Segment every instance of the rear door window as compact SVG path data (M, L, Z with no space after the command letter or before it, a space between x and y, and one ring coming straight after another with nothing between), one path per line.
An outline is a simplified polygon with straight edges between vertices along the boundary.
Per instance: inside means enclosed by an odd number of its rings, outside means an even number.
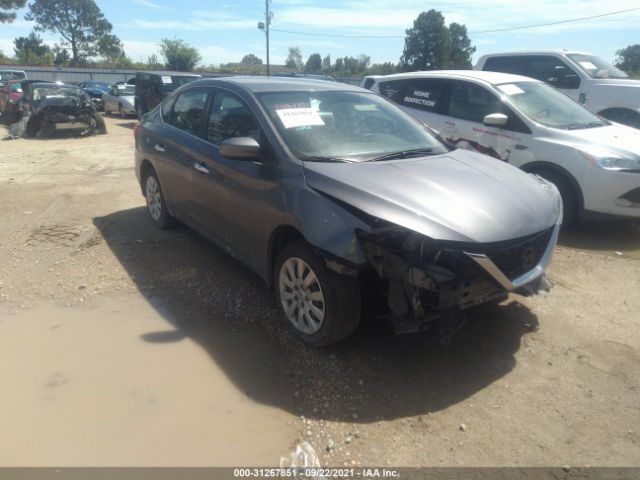
M400 103L405 106L434 113L441 113L444 100L444 81L437 79L418 79L407 82Z
M208 90L190 90L179 95L176 100L172 111L167 122L177 128L184 131L197 136L201 136L202 132L204 113L208 96Z

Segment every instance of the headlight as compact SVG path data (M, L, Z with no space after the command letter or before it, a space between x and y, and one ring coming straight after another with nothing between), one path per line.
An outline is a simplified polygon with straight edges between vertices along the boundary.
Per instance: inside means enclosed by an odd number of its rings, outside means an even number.
M583 157L589 161L593 165L604 169L617 171L636 170L640 170L640 158L630 158L611 152L605 150L601 151L585 151L579 150Z

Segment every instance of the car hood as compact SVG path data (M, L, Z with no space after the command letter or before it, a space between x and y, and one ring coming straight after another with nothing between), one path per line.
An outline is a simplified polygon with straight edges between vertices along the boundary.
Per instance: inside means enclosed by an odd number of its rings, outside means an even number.
M569 144L574 147L590 150L594 148L600 151L605 150L624 155L631 156L640 157L640 130L620 124L614 123L610 125L599 127L575 130L567 130L557 131L551 136L556 139L556 143Z
M505 163L477 153L457 149L446 154L408 159L376 162L346 163L304 162L305 180L310 187L370 215L415 231L435 239L455 241L493 242L517 238L544 230L557 222L562 204L555 187Z
M623 88L626 87L631 87L640 88L640 80L628 79L593 79L592 84L594 86L606 86L608 87L615 86Z

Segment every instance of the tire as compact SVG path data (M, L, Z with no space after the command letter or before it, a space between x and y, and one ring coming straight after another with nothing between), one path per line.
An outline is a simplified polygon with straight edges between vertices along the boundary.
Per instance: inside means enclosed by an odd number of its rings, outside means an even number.
M274 287L277 303L285 321L295 336L303 342L313 346L327 346L343 340L355 330L360 320L361 308L361 299L358 278L338 274L328 269L323 260L314 251L310 245L303 241L297 241L286 246L277 256L274 272ZM301 280L309 280L309 284L305 286Z
M573 225L578 221L579 213L579 202L577 193L574 187L568 179L563 174L550 170L544 170L534 172L555 185L559 191L562 199L563 207L563 218L562 227L568 227Z
M121 118L126 118L127 116L124 112L121 104L120 106L119 104L118 111Z
M160 229L169 229L174 227L177 222L174 217L169 214L158 177L154 170L150 168L144 177L143 182L145 198L149 215L154 225Z

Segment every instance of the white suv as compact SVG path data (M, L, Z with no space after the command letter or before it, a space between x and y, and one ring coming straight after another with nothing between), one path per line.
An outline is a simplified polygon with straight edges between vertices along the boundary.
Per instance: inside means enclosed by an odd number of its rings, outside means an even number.
M613 123L598 117L559 91L542 82L527 77L492 72L470 71L435 71L398 74L376 78L371 90L392 100L437 131L446 139L459 147L478 151L495 157L529 172L538 174L556 185L563 198L565 225L590 212L612 215L640 218L640 130Z
M595 113L618 123L640 128L640 81L631 79L624 73L606 61L594 55L582 52L562 50L537 51L489 54L481 57L476 65L475 70L493 71L528 76L545 82L559 89Z

